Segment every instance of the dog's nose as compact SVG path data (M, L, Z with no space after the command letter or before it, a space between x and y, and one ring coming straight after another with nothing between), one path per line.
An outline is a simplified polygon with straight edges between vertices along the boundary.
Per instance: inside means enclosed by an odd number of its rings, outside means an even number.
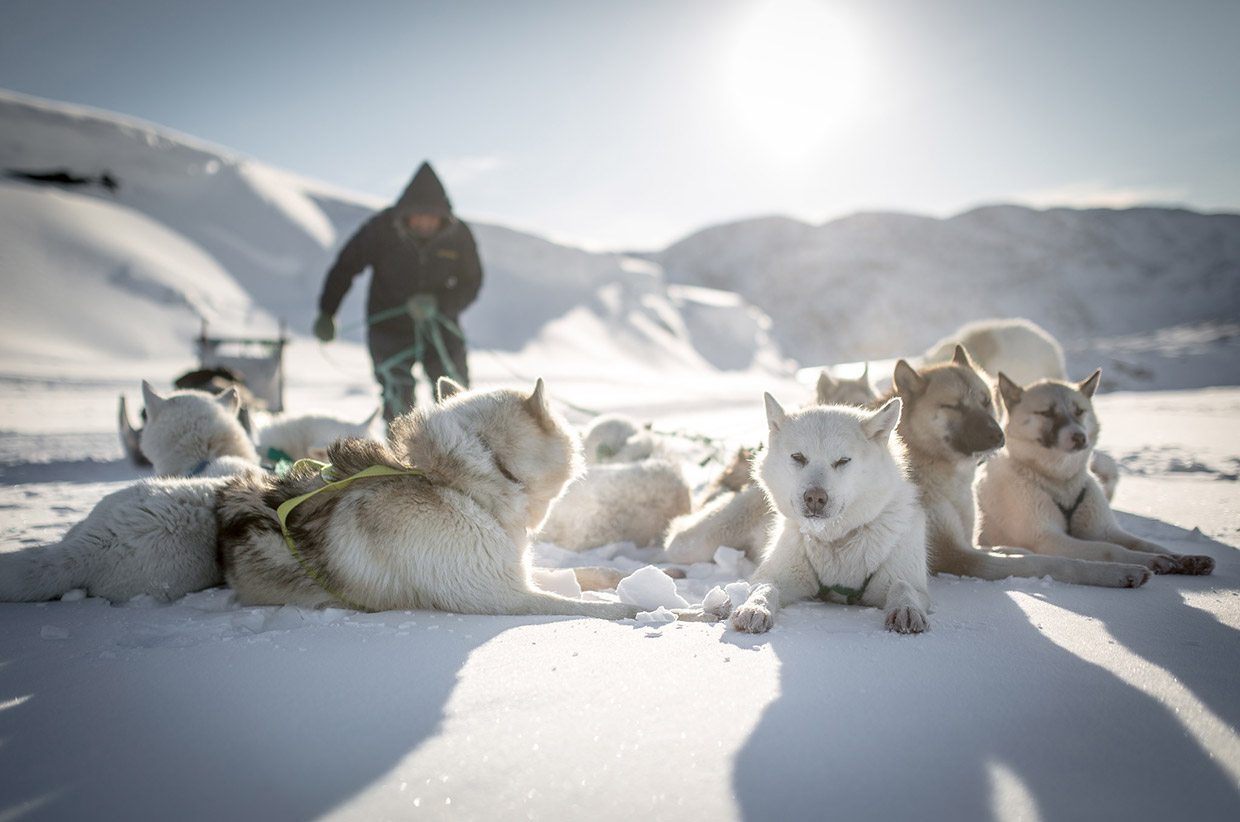
M1080 450L1085 448L1087 443L1086 435L1080 431L1073 431L1071 437L1072 443L1074 450Z
M828 495L824 488L814 487L804 491L803 499L807 512L811 514L819 514L825 509L828 499Z

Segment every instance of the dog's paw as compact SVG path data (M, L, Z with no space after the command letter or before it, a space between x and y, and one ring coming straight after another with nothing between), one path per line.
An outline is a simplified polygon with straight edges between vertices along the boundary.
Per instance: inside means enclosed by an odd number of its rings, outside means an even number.
M1121 584L1115 587L1137 588L1145 584L1152 576L1150 569L1140 566L1132 566L1124 565L1120 567L1119 575Z
M772 614L767 608L749 605L743 605L735 610L732 614L731 619L732 626L735 630L748 633L764 633L770 630L773 625L774 619Z
M1177 570L1178 565L1175 555L1155 554L1150 556L1146 564L1156 574L1167 574L1182 573Z
M898 606L887 611L885 615L885 626L887 630L902 633L921 633L926 631L929 627L926 615L918 609L908 606Z
M1175 565L1175 570L1170 573L1193 575L1208 575L1213 572L1215 564L1213 558L1202 555L1172 555Z

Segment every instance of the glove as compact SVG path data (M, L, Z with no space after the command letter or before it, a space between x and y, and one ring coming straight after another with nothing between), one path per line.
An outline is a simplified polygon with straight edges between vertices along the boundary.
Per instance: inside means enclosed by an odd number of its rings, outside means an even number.
M407 300L406 307L411 317L419 321L429 321L435 315L437 308L437 298L432 294L427 294L423 293L414 295Z
M313 331L316 337L324 342L329 342L335 338L336 332L336 327L334 319L332 316L320 314L314 324Z

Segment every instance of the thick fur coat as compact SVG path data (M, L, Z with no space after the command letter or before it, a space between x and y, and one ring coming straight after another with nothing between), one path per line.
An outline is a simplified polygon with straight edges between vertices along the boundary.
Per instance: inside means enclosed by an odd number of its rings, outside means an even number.
M1045 379L1023 388L1001 372L998 383L1008 417L1005 448L983 468L977 484L978 511L977 538L984 545L1016 546L1052 558L1073 558L1107 564L1122 563L1159 573L1210 574L1215 562L1208 556L1174 554L1163 546L1128 533L1120 527L1099 484L1088 468L1100 426L1091 401L1101 375L1100 369L1079 384Z
M537 590L530 581L529 542L553 502L581 468L580 444L564 420L550 409L541 379L529 395L513 390L468 393L449 380L440 379L440 405L415 410L393 422L389 435L390 447L363 440L338 440L329 450L332 477L343 479L375 464L415 474L361 478L346 487L316 494L294 508L287 521L296 554L285 540L275 511L282 502L324 487L325 479L314 469L295 470L282 479L247 477L230 482L219 494L220 548L227 580L243 603L362 607L371 610L430 609L483 614L566 614L616 619L635 616L636 607L619 603L581 601Z
M778 513L777 526L762 563L754 573L748 598L731 612L731 624L737 630L757 633L769 630L781 605L813 597L884 608L887 629L905 633L920 633L928 628L929 599L926 562L925 523L914 485L905 477L902 456L889 438L902 413L898 398L874 412L840 406L816 406L789 414L768 394L766 398L770 447L761 455L756 474L772 506Z
M141 447L161 476L145 480L105 496L85 519L73 526L59 543L0 555L0 601L36 601L54 598L76 588L118 603L144 593L166 601L222 583L223 578L216 551L215 495L229 475L260 472L252 445L234 415L240 406L234 391L217 397L198 391L178 391L164 398L143 383L148 422L141 433Z
M952 362L917 370L901 359L894 369L895 389L905 408L897 433L904 444L912 477L917 484L927 519L931 571L995 580L1010 577L1050 577L1065 582L1113 587L1135 587L1144 583L1149 575L1143 568L1102 564L1055 557L1040 557L1017 551L999 552L977 547L974 540L975 504L973 486L979 463L1004 444L1004 433L997 421L991 390L962 346L957 346Z

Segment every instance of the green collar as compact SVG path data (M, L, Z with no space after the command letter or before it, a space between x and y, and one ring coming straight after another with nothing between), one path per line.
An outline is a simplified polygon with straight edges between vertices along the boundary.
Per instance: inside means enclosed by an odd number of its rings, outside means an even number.
M418 469L398 469L379 465L371 466L344 479L332 480L332 465L309 459L301 459L293 466L293 470L309 468L318 470L325 483L323 487L287 500L280 504L276 510L282 533L291 553L305 571L319 586L354 610L365 611L372 610L365 606L353 601L329 587L322 577L305 560L299 551L288 529L287 520L294 508L311 497L323 492L337 490L346 488L356 480L369 477L409 475L425 477L425 472Z
M834 593L844 597L847 605L855 605L859 603L873 577L875 572L871 572L865 579L860 588L852 588L840 585L821 585L818 593L818 597L825 600L828 593Z

